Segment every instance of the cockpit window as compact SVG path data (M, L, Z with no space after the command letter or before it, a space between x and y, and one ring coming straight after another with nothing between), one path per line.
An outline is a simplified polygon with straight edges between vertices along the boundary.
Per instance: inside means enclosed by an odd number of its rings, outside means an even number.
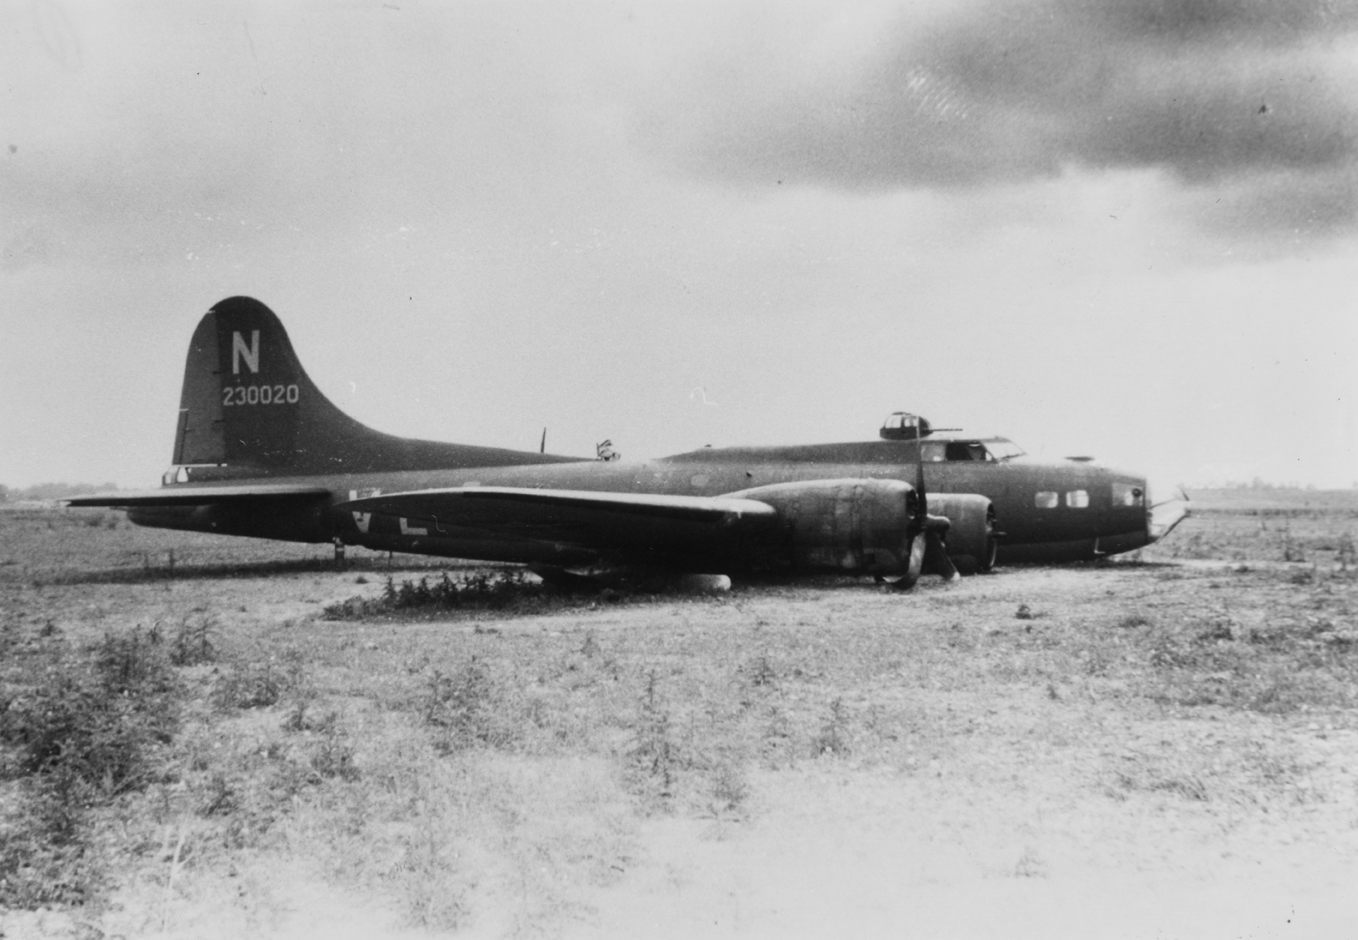
M1145 493L1142 487L1132 483L1118 482L1112 482L1112 506L1117 507L1145 507Z
M1087 508L1089 504L1089 496L1087 490L1072 490L1065 493L1066 505L1071 508Z
M975 441L958 441L946 443L946 459L950 461L983 461L992 459L984 445Z
M1042 509L1048 509L1055 508L1058 504L1058 493L1050 491L1040 491L1035 494L1035 507Z
M1001 438L996 438L985 441L985 447L994 460L1003 461L1022 456L1026 453L1022 448L1007 439Z
M985 445L978 441L927 441L922 444L921 450L924 462L994 461Z

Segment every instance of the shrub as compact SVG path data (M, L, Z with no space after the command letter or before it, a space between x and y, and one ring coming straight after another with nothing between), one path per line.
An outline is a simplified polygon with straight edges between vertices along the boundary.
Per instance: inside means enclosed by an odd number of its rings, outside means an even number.
M373 599L357 597L326 606L324 612L327 619L350 619L399 613L453 610L497 610L540 605L549 592L542 583L531 580L523 569L482 571L455 580L445 571L433 582L427 577L420 577L417 581L405 580L397 584L390 576L386 579L380 597Z
M102 643L75 655L61 640L42 646L20 672L29 682L9 685L0 696L0 743L11 749L1 770L5 777L20 780L21 807L3 807L5 837L0 840L0 908L79 903L87 899L98 883L98 872L86 845L86 821L89 810L130 791L141 789L158 778L157 750L170 741L177 724L178 688L155 632L134 631L125 635L107 635Z

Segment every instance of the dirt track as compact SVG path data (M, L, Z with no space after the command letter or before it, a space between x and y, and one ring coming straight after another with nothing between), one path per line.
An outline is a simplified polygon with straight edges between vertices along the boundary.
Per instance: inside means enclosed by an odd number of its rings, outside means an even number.
M74 911L6 914L7 935L63 935L85 922L110 934L195 936L550 935L607 936L1346 936L1358 931L1358 620L1358 580L1333 568L1333 539L1352 519L1332 509L1286 518L1301 564L1265 564L1279 543L1236 507L1197 520L1153 562L1061 569L1011 569L948 586L932 578L907 597L848 582L748 588L720 598L670 597L558 609L532 616L461 612L451 619L321 620L324 604L381 590L384 570L296 570L300 549L93 527L69 515L5 519L13 563L0 569L8 629L29 644L43 630L72 647L135 628L210 622L215 661L179 668L184 714L160 780L94 813L90 846L110 871L108 888ZM264 674L280 676L277 700L263 705L222 694ZM164 572L164 538L176 539L177 573ZM5 783L11 824L22 795Z

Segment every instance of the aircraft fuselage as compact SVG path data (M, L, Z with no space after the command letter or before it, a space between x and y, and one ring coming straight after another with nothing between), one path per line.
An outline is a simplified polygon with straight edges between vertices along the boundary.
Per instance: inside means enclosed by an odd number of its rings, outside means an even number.
M332 496L270 513L238 512L226 505L133 508L128 517L137 524L314 543L334 541L376 549L504 561L573 565L593 560L572 547L533 539L530 532L517 540L469 529L438 527L377 513L356 513L336 508L352 499L394 492L478 485L587 491L718 496L769 484L839 478L917 479L914 442L872 441L796 447L706 449L649 461L583 461L519 466L301 476L265 475L236 468L190 468L191 481L167 489L245 479L284 484L313 484L331 490ZM1150 542L1145 480L1086 462L1043 463L1021 458L1003 461L925 462L924 476L929 493L980 493L994 502L1001 532L1000 562L1053 562L1091 559L1140 547Z

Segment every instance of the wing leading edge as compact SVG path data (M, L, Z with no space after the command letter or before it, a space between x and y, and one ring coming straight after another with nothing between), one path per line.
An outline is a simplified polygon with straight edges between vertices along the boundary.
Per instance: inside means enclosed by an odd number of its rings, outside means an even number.
M283 484L246 484L225 486L176 486L150 490L117 492L65 498L60 501L72 507L153 507L194 506L218 503L282 502L319 500L330 496L332 491L325 487Z

